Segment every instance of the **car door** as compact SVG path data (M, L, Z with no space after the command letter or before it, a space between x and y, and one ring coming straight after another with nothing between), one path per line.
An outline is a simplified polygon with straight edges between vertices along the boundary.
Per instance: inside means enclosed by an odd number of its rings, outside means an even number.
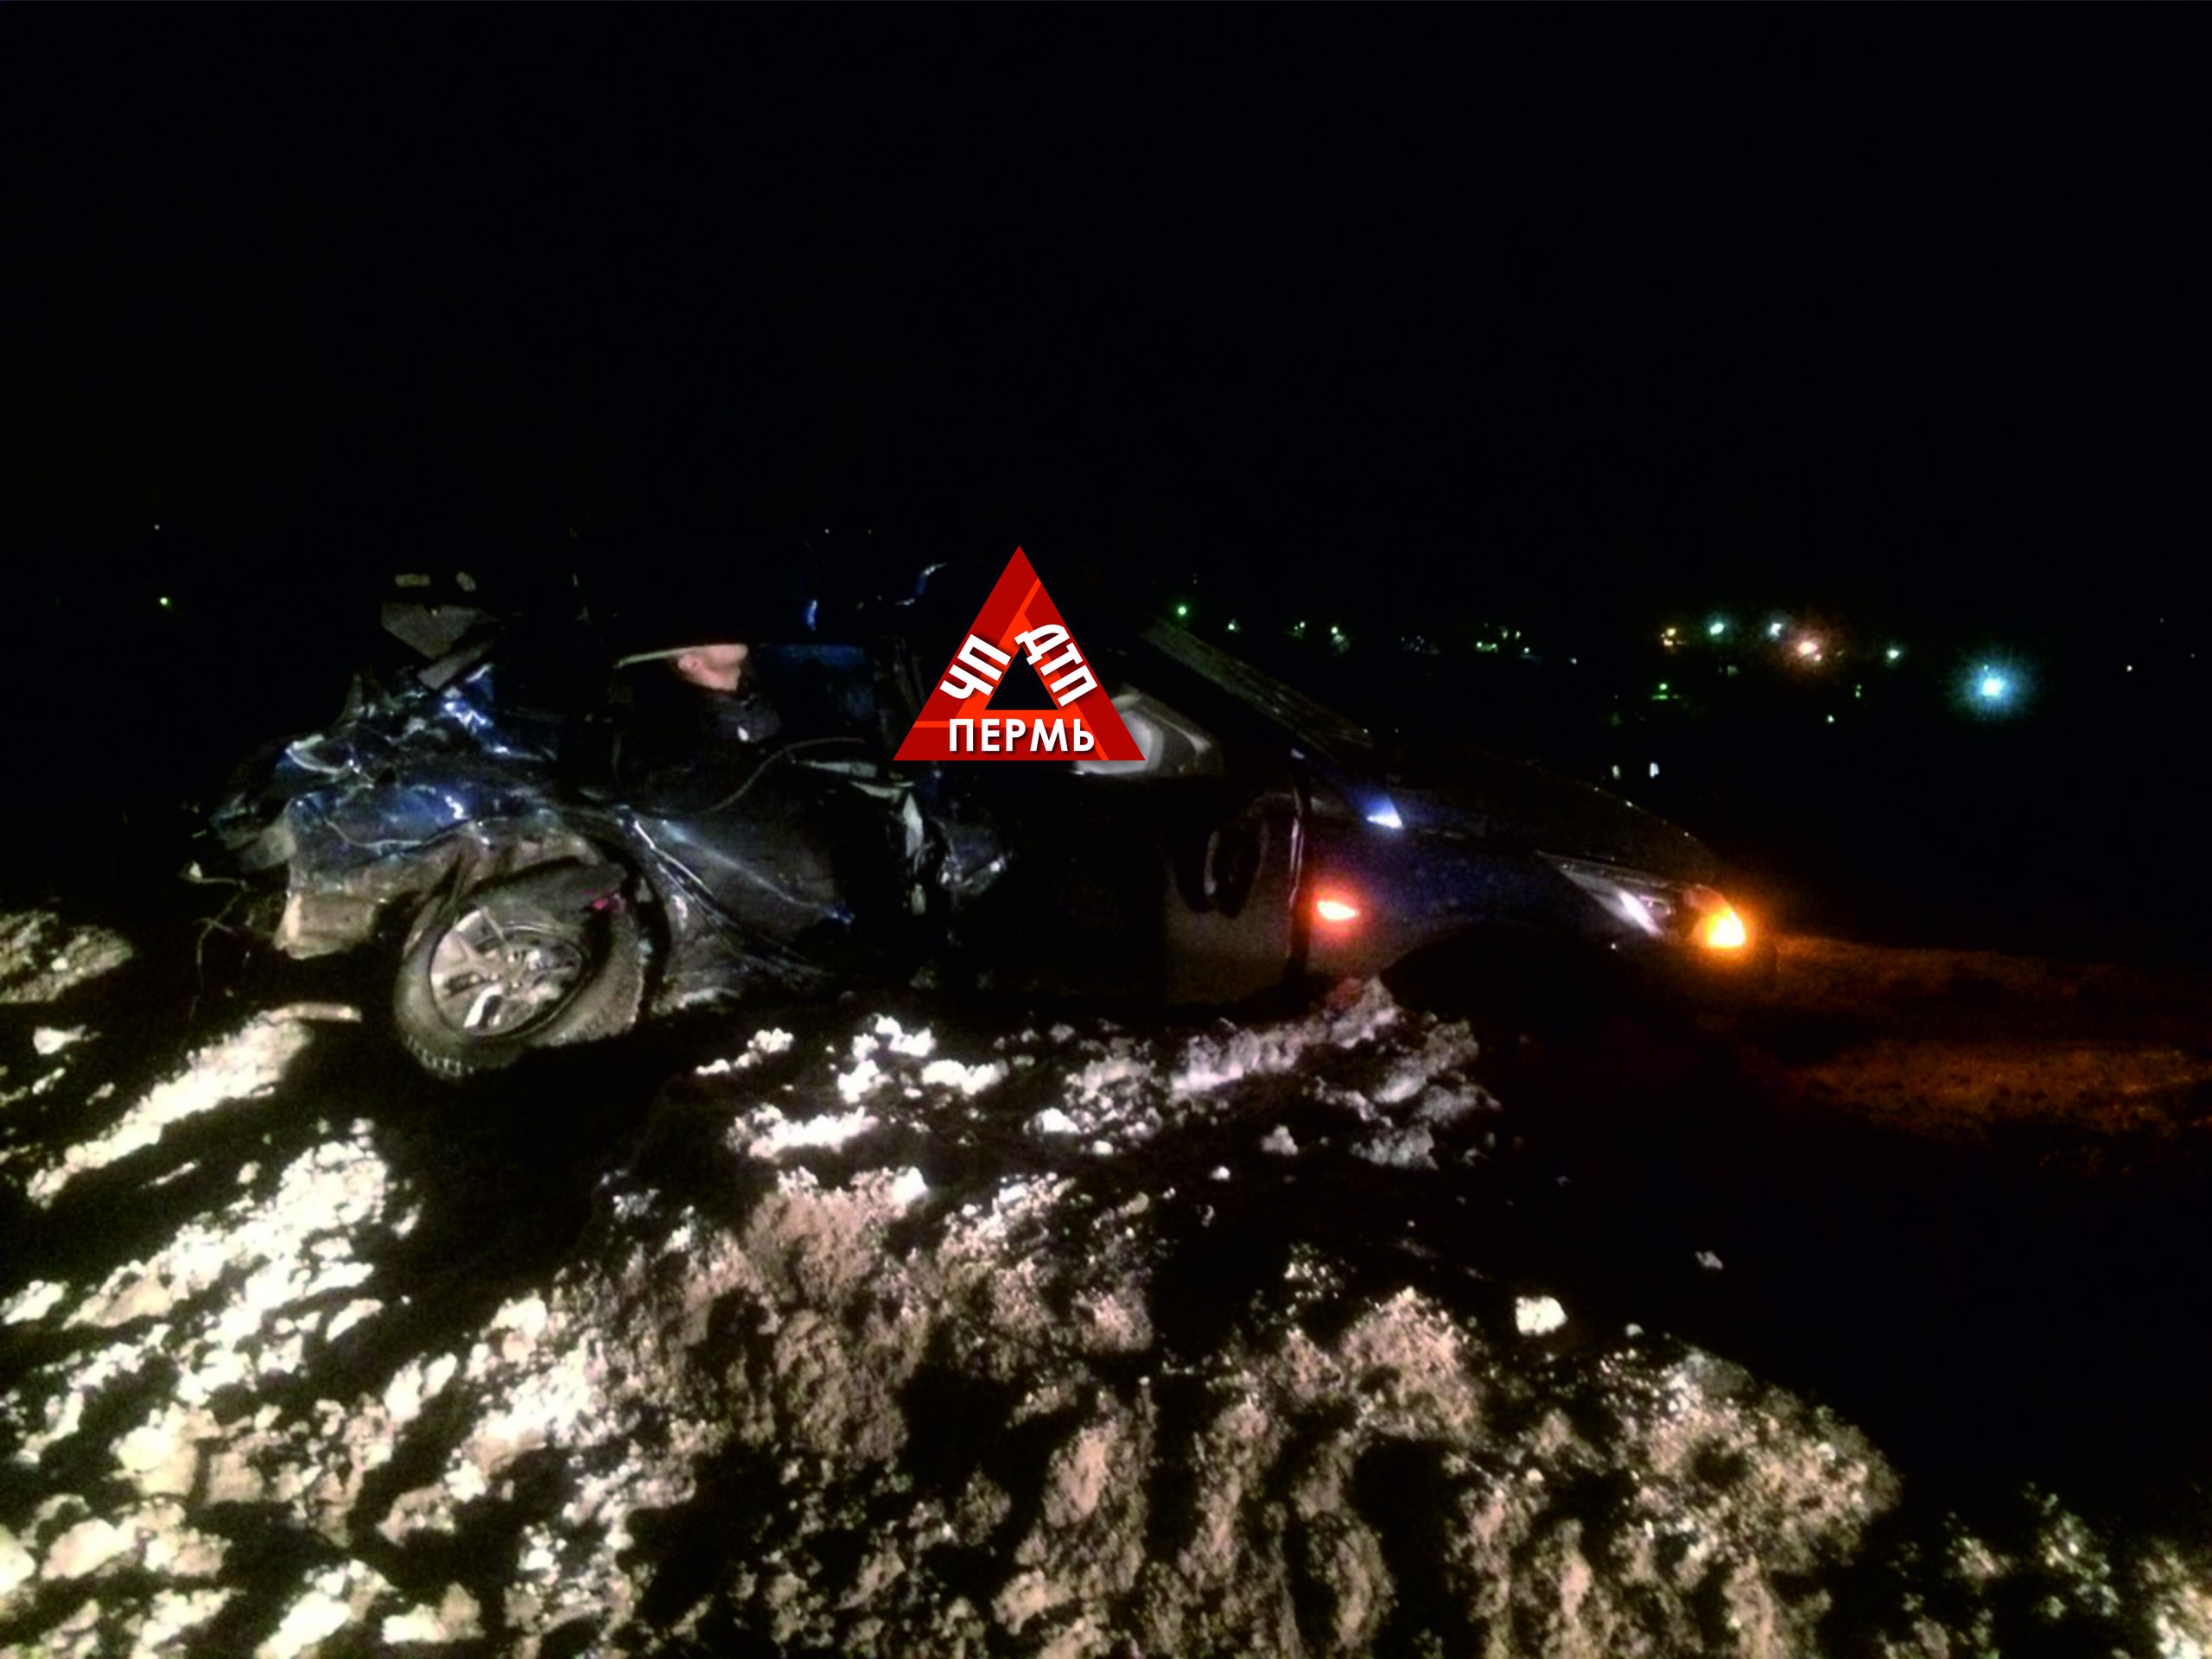
M1131 763L1077 759L1000 763L932 762L918 794L943 841L981 848L963 862L946 927L950 957L980 984L1013 991L1175 1003L1231 1002L1279 984L1291 959L1293 899L1298 881L1300 820L1290 753L1279 731L1239 710L1175 664L1136 645L1092 647L1089 658L1146 758Z
M772 722L755 741L704 735L686 715L656 729L649 716L632 726L618 787L652 849L741 931L836 969L869 969L897 955L906 913L905 837L897 786L887 778L874 660L862 645L809 641L755 644L752 658ZM664 676L664 665L648 662L633 671ZM649 678L656 694L670 688Z

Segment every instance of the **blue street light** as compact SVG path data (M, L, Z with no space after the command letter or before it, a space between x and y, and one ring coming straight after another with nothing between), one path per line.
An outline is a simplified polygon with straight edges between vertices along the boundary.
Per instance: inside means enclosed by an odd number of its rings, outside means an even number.
M1955 695L1967 711L1985 718L2009 718L2020 713L2033 696L2034 675L2019 659L1998 655L1969 663L1956 683Z

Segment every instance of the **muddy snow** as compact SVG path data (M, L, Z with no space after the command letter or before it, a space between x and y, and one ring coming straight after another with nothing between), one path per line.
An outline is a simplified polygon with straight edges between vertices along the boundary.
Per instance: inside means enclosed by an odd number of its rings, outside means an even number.
M470 1266L470 1226L502 1236L499 1207L444 1179L419 1126L494 1097L422 1084L328 1003L233 1009L149 1061L94 982L130 960L125 941L38 914L0 921L0 991L13 1005L0 1090L13 1251L0 1278L0 1639L22 1653L257 1655L645 1651L881 1655L1961 1654L2015 1648L2187 1656L2212 1650L2212 1572L2192 1516L2120 1535L2054 1492L2021 1484L1995 1527L1955 1508L1840 1413L1669 1328L1667 1312L1730 1283L1735 1252L1674 1251L1683 1301L1644 1307L1510 1243L1519 1215L1572 1186L1465 1026L1408 1012L1370 984L1290 1019L1128 1030L1096 1018L998 1026L864 1003L734 1027L618 1107L575 1096L590 1076L575 1056L494 1085L553 1173L582 1167L589 1198L556 1251ZM553 1126L595 1109L630 1116L581 1158Z

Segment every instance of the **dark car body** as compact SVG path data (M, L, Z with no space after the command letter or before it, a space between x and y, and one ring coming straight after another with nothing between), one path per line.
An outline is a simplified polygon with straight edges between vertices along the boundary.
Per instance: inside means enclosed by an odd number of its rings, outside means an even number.
M898 763L891 759L972 615L959 588L925 579L904 600L827 614L812 604L748 621L753 671L781 725L765 742L689 746L652 712L670 671L619 628L582 622L476 630L446 656L362 702L330 730L274 748L249 766L213 823L243 866L286 880L277 944L301 957L352 948L499 883L550 880L556 902L636 917L642 1013L768 989L797 995L868 977L1140 1001L1228 1003L1304 979L1542 958L1642 982L1722 986L1756 982L1771 968L1761 942L1707 949L1696 931L1714 910L1713 856L1688 834L1604 792L1478 752L1395 753L1369 732L1179 626L1097 612L1080 618L1083 645L1146 760Z

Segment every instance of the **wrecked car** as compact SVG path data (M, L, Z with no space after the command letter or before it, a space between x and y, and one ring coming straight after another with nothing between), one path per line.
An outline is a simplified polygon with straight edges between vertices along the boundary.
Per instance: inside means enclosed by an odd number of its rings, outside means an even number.
M1231 1004L1318 982L1383 974L1427 995L1728 987L1770 973L1772 951L1712 885L1715 861L1691 836L1601 791L1474 751L1412 755L1181 627L1095 606L1082 613L1084 646L1143 758L1076 756L1012 766L891 760L975 612L974 585L933 571L895 602L784 607L715 636L746 639L757 729L709 738L667 712L671 655L700 634L587 620L513 623L476 615L463 632L387 615L435 659L357 698L332 728L274 747L249 764L211 823L240 867L284 889L274 942L296 957L369 948L385 953L397 1035L424 1067L451 1078L505 1065L531 1048L616 1035L645 1019L728 998L804 996L866 982L1143 1004Z

